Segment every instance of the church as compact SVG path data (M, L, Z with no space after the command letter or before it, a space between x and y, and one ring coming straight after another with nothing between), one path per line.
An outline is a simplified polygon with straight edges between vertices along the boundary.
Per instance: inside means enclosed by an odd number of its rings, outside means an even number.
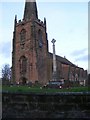
M33 1L35 2L29 2L26 0L25 5L23 19L18 21L17 20L17 16L15 16L14 24L13 41L12 60L12 78L13 82L24 84L31 82L33 83L37 82L43 85L47 83L48 81L52 80L53 74L53 54L49 52L49 48L47 31L46 18L44 18L44 21L41 21L38 17L37 5L35 0ZM56 55L56 70L57 80L74 81L82 81L86 80L87 76L87 70L84 70L84 69L77 66L64 57L63 57Z

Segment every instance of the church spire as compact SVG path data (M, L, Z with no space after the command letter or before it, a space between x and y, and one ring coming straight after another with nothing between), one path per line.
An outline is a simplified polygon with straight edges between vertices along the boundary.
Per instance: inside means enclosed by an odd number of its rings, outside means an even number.
M33 17L38 19L38 14L37 9L36 0L26 0L25 5L24 14L24 18L23 19L25 20L29 20L32 16L33 14Z

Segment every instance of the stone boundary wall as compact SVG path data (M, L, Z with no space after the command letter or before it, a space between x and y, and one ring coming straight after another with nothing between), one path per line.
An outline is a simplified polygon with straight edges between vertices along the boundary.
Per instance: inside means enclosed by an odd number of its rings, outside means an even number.
M2 120L17 118L22 118L20 119L27 118L32 118L36 120L37 117L37 119L48 118L46 119L51 118L55 119L60 118L81 118L90 119L90 92L80 92L76 93L72 92L52 93L53 94L47 93L37 93L39 94L31 93L19 93L21 92L15 93L7 92L3 92L2 95Z

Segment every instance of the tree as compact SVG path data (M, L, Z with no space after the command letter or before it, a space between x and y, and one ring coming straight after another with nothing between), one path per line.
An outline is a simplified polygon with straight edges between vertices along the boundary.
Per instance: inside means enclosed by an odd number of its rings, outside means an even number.
M11 76L11 69L9 65L10 64L5 64L3 68L2 69L2 83L7 84L10 82Z

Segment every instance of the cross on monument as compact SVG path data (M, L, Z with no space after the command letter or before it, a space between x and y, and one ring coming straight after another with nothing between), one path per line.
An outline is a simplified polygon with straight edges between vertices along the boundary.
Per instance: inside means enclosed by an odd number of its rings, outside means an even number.
M56 81L57 80L57 76L56 65L56 59L55 48L55 44L56 40L54 39L53 38L51 42L53 43L53 76L52 77L53 81Z

